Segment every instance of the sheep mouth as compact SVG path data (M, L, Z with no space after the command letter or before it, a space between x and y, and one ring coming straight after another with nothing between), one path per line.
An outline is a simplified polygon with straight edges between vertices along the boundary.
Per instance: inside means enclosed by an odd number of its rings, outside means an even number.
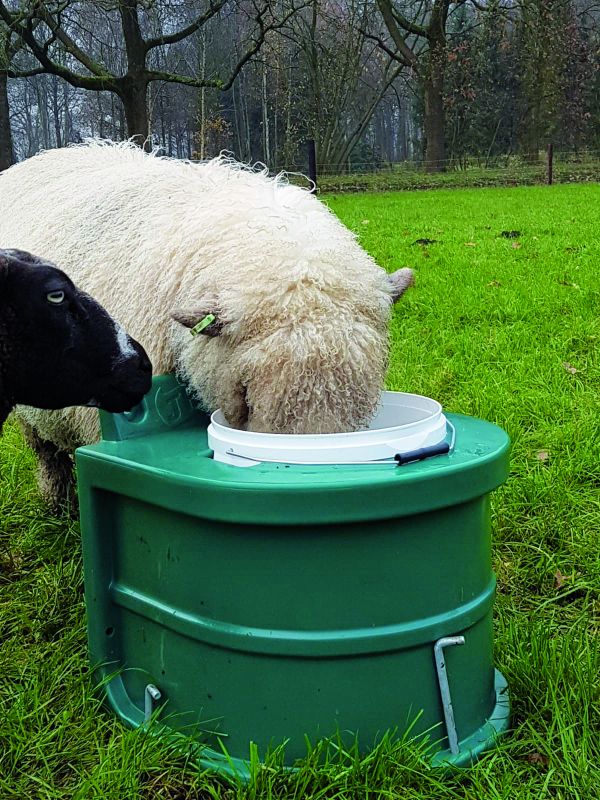
M130 411L141 403L150 386L145 390L135 390L111 388L97 398L92 398L87 404L88 407L94 407L110 413L124 413Z

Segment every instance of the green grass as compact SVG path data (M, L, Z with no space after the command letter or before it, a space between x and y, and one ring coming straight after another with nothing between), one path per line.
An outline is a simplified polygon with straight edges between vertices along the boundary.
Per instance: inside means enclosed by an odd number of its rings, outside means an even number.
M87 671L79 539L76 525L48 519L34 489L33 461L16 430L8 425L0 446L0 800L108 798L112 800L218 798L409 798L413 800L532 800L547 798L592 800L600 795L599 599L600 591L600 241L597 235L600 185L331 196L328 204L358 234L365 247L389 270L407 265L415 268L418 284L398 305L393 322L389 387L437 397L447 410L479 415L504 426L513 440L511 479L493 497L494 563L499 583L496 611L496 662L511 684L513 733L473 768L453 775L429 769L415 746L386 740L369 757L330 748L328 760L317 747L293 776L284 774L275 753L266 769L256 768L256 784L245 789L198 772L154 737L126 730L99 706ZM499 237L502 230L521 230L518 240ZM428 247L412 244L418 237L439 240Z

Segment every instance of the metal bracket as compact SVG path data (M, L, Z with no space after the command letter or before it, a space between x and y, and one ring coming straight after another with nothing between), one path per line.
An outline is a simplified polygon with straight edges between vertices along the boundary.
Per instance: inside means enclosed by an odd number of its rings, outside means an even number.
M458 645L462 645L466 642L464 636L441 637L435 644L434 651L438 681L439 685L444 714L448 740L451 754L459 754L458 739L456 729L447 674L446 665L443 651L445 647Z
M162 696L160 691L154 684L148 684L145 689L144 698L144 722L147 723L150 721L155 708L156 703L160 700Z

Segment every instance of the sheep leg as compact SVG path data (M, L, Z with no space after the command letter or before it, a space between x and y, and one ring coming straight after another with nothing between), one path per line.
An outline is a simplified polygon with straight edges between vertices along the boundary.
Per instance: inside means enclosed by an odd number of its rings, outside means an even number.
M54 515L59 516L65 513L75 517L78 513L78 505L75 484L75 477L73 459L67 451L59 449L55 444L40 437L36 430L24 422L19 421L27 443L36 455L38 463L37 479L40 493Z

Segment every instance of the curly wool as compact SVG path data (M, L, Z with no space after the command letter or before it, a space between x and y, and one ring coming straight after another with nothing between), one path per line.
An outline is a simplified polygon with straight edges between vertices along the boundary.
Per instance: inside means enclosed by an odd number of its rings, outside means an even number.
M94 295L146 348L157 375L177 369L209 410L220 406L230 422L253 430L295 433L349 431L365 425L375 410L384 379L388 350L388 323L392 292L386 274L358 244L355 238L316 197L279 177L273 179L219 157L201 165L148 155L132 144L89 142L83 145L44 152L9 169L0 179L0 206L7 210L0 219L0 241L4 246L26 248L56 262L85 290ZM66 450L99 437L95 412L81 409L47 413L21 408L18 413L38 430L39 435ZM224 327L220 337L193 336L169 316L174 309L198 309L198 313L216 312Z

